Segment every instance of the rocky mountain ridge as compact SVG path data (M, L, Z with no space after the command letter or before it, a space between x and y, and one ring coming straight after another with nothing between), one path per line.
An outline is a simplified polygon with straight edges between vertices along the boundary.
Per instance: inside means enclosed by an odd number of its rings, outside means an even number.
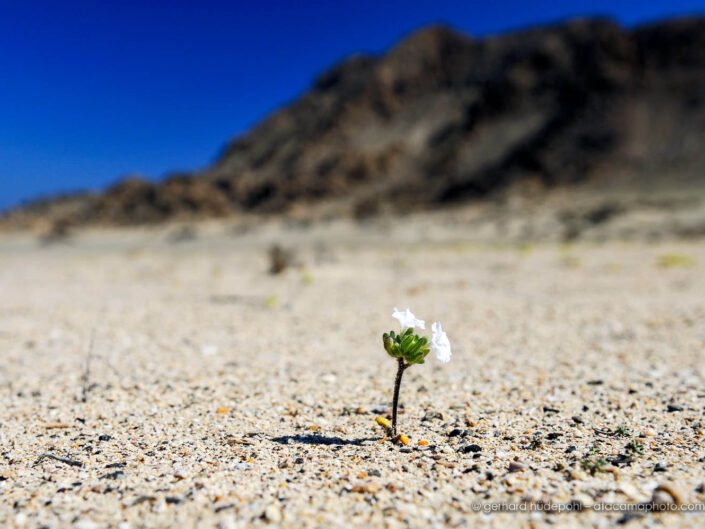
M318 77L309 91L230 143L211 168L195 173L174 175L157 184L137 178L127 179L103 192L34 203L10 212L4 221L22 225L41 219L72 224L146 224L178 218L225 216L242 212L268 214L307 212L364 217L387 211L396 212L438 208L493 196L517 184L545 188L587 184L606 189L654 189L701 186L705 180L705 28L705 18L689 18L626 29L607 19L583 19L478 40L445 27L435 26L416 31L382 56L353 56Z

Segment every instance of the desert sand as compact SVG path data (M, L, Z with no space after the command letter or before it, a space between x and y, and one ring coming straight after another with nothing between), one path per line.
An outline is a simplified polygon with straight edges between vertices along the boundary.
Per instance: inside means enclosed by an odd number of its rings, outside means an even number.
M283 526L288 527L605 527L621 522L634 527L699 527L705 514L597 512L599 504L682 503L686 506L705 503L705 361L705 245L700 241L498 244L474 240L463 227L404 218L398 224L318 228L266 226L240 234L215 223L186 233L170 228L84 232L65 242L43 246L31 235L7 235L0 239L0 449L0 527L142 528ZM388 415L396 364L382 349L381 333L398 328L390 313L394 306L409 307L428 322L441 321L453 344L453 360L444 366L433 359L407 370L401 392L400 430L411 439L408 447L387 442L374 417ZM474 512L500 502L526 505L541 501L582 506L581 513ZM298 263L279 276L268 275L267 249L274 241L295 249Z

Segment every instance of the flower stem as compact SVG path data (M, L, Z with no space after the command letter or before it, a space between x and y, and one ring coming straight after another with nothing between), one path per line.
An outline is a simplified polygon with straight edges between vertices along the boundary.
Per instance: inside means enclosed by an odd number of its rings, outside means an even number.
M393 399L392 422L391 430L392 434L392 438L397 436L397 418L399 398L400 389L403 375L404 371L408 366L408 364L405 364L403 359L399 357L398 362L398 369L395 380Z

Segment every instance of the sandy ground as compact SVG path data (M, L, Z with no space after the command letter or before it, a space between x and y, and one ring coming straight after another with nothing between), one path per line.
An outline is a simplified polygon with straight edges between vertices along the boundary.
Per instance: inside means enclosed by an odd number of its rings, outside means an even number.
M43 247L27 236L0 238L0 452L0 527L138 528L143 527L241 527L270 524L291 527L602 527L627 522L627 526L694 527L705 524L705 513L629 515L594 511L594 505L650 502L659 484L672 491L655 494L658 501L705 502L705 246L701 242L512 245L494 246L463 241L462 229L439 238L412 223L394 232L370 228L339 233L334 230L263 231L238 236L204 231L194 239L173 243L166 232L90 232L68 243ZM412 439L408 448L385 442L373 419L388 412L396 363L382 349L380 333L397 327L389 315L394 305L412 308L422 319L442 321L455 347L451 364L432 361L407 371L402 389L401 430ZM580 513L477 513L501 502L526 505L539 501L582 504ZM266 248L274 239L296 247L301 265L275 277L267 274ZM86 402L82 402L82 377L94 335Z

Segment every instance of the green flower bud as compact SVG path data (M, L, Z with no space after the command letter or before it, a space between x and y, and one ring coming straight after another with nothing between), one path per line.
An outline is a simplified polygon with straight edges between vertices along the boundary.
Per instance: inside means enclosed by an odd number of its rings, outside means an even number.
M393 338L388 334L384 332L383 337L383 345L386 351L391 355L395 342Z

